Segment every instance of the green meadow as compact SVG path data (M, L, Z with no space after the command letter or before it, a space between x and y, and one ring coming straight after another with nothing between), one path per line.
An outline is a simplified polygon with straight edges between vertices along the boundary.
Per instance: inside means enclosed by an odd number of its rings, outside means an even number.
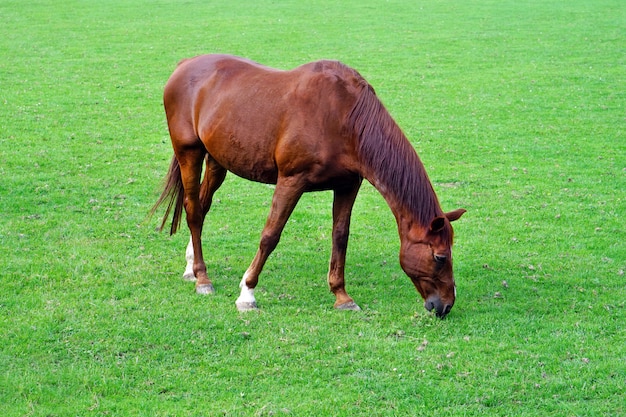
M4 416L626 416L626 58L626 6L622 0L302 1L32 1L0 0L0 414ZM164 84L181 58L214 52L239 55L285 70L316 59L337 59L355 68L372 84L423 160L444 210L469 210L455 225L454 261L458 295L453 311L443 321L424 310L420 297L398 265L399 240L393 215L373 186L364 184L354 209L346 272L347 289L363 309L359 312L335 311L326 280L331 241L331 193L307 194L299 203L261 277L256 293L260 311L239 314L234 306L240 279L255 254L273 189L228 175L204 226L205 257L217 291L213 296L196 296L193 285L182 280L187 229L173 236L155 231L162 216L147 217L158 196L172 154L161 98Z

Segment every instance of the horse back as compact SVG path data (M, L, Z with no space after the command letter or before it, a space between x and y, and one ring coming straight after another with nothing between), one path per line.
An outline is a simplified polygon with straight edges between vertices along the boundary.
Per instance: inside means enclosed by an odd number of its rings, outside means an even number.
M317 61L286 71L266 67L246 59L224 55L205 55L182 61L169 79L164 92L164 101L173 142L178 128L186 129L186 140L200 139L210 156L227 169L242 177L262 182L275 183L278 177L303 173L310 176L311 187L316 188L336 175L345 175L345 171L356 170L354 136L344 131L345 122L360 90L366 82L356 71L336 61Z

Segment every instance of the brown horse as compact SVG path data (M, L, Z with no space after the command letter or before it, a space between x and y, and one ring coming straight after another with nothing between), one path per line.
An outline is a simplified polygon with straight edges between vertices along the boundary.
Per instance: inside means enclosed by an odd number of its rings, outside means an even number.
M379 100L373 89L358 72L336 61L320 61L306 64L289 71L275 70L241 58L222 55L204 55L182 61L167 82L164 92L164 103L174 154L166 180L165 188L153 211L163 202L169 201L161 229L174 209L171 234L179 227L184 206L191 237L187 252L196 280L196 292L205 294L214 292L213 286L208 277L202 251L201 236L204 219L211 206L212 198L229 171L248 180L276 184L269 215L262 233L257 253L242 279L236 306L242 311L256 308L254 289L267 258L277 245L286 222L304 192L326 190L334 191L332 245L328 282L336 298L335 308L359 310L344 288L344 269L352 207L363 179L367 179L382 194L396 218L401 243L400 264L425 301L425 308L440 317L447 315L455 302L456 292L453 276L451 251L453 232L450 222L458 219L466 210L460 209L447 213L443 212L421 161L405 136ZM201 181L204 162L206 171Z

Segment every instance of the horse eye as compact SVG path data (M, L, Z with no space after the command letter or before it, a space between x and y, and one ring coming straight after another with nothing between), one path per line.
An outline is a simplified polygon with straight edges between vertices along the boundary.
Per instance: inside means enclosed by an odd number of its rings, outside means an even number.
M434 257L435 261L440 264L444 263L446 261L447 257L445 255L441 255L435 254Z

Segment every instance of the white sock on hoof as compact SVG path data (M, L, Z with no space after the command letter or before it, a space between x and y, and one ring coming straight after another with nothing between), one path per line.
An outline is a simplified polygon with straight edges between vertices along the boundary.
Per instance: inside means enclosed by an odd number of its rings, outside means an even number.
M183 274L183 280L195 281L195 275L193 271L194 255L193 246L191 237L187 246L185 254L186 262L186 266L185 270Z
M240 284L241 291L239 297L236 301L236 305L238 309L242 311L256 308L256 300L254 296L254 289L247 287L246 282L247 274L245 274Z

